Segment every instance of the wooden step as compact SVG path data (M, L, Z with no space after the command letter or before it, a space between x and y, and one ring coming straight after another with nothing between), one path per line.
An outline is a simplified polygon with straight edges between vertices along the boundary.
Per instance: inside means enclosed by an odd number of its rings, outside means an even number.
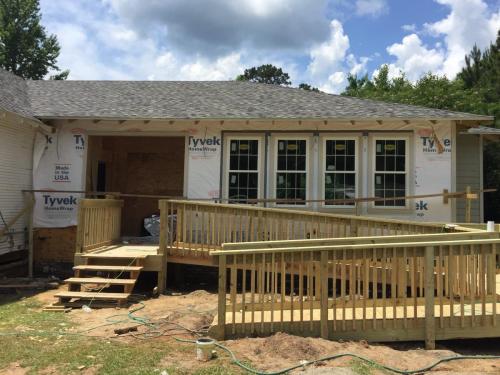
M120 271L127 272L140 271L144 268L141 266L130 266L110 265L80 265L73 267L73 270L79 270L102 271L107 271L122 272Z
M147 255L141 254L133 254L135 255L127 254L111 254L104 252L102 253L91 253L83 254L81 258L99 259L127 259L131 260L136 259L144 259L148 256Z
M89 292L79 292L66 291L55 294L55 297L62 298L74 298L85 299L106 300L125 300L131 295L128 293L121 293Z
M85 278L77 277L73 277L65 280L66 283L73 284L99 284L122 285L133 285L136 283L136 279L123 279L109 278L91 277Z

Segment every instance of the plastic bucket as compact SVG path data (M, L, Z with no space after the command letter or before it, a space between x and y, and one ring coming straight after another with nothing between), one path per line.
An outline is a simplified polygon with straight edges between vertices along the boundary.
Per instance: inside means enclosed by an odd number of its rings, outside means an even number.
M210 338L200 338L196 340L196 357L198 361L208 361L213 358L213 351L215 347L215 340L214 340Z

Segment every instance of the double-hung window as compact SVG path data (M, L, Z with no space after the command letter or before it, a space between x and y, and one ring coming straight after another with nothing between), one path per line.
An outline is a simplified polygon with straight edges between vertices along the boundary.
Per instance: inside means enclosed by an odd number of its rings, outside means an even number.
M386 198L403 197L407 195L408 167L408 147L406 139L377 139L375 141L375 158L374 185L375 197ZM405 199L399 200L387 200L375 201L374 205L377 207L406 207Z
M278 200L277 204L294 205L304 205L307 195L307 140L303 139L277 139L277 146L276 183L276 197Z
M228 180L228 198L230 202L237 203L247 203L247 199L258 199L259 173L259 140L255 139L230 139L229 144L229 157Z
M324 146L325 157L324 162L324 193L325 205L346 206L354 206L354 202L345 201L356 198L356 173L357 169L356 162L356 139L326 139Z

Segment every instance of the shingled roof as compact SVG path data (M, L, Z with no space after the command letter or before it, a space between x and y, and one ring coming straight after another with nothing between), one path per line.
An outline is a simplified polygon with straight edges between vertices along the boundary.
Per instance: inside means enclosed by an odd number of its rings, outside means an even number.
M0 108L28 117L43 118L160 119L328 119L351 120L406 119L438 119L491 121L493 117L399 104L300 90L296 88L236 81L76 81L26 80L0 69Z
M174 119L313 119L346 119L350 120L399 118L404 119L442 119L491 121L492 117L407 105L390 103L322 93L312 92L280 86L235 81L70 81L27 81L32 110L37 118L80 118L147 119L163 118Z
M7 71L0 69L0 108L10 112L16 113L23 116L32 118L32 115L28 94L27 85L26 81L19 77Z

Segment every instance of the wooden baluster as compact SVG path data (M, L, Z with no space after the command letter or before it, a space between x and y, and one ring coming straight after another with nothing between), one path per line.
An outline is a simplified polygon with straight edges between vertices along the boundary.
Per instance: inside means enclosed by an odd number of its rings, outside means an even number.
M373 251L372 260L372 282L373 316L373 327L374 331L376 329L377 311L378 287L378 268L377 251L374 247Z
M321 285L320 288L321 292L320 307L320 333L322 338L327 339L329 338L328 321L328 252L325 250L321 251L320 272Z
M304 298L304 284L303 286L304 278L304 256L303 252L300 252L299 274L299 304L300 314L301 330L303 333L304 329L304 323L303 325L304 319L304 306L303 302Z
M237 256L233 256L233 263L230 272L230 295L231 301L232 331L233 336L236 332L236 316L237 294L237 271L238 273L237 264Z
M247 267L247 258L246 254L242 256L242 262L243 260L242 269L242 290L241 297L242 325L242 334L246 334L247 333L246 324L246 314L247 310L246 303L246 289Z
M335 250L333 252L332 250L332 255L333 277L333 289L332 293L333 301L333 331L335 332L337 329L337 302L338 298L337 297L337 262L338 264L337 257L337 251Z
M250 279L251 286L251 330L250 330L252 334L255 333L255 281L257 269L256 266L256 255L254 252L252 255L251 280Z
M460 246L459 267L459 280L460 302L460 324L462 328L464 328L465 304L464 297L465 299L465 282L466 278L465 265L464 246L462 245ZM454 314L451 314L451 318L452 318Z
M357 266L356 265L356 261L354 253L352 250L351 255L351 259L349 273L349 293L351 302L353 307L352 308L352 326L353 330L356 330L356 292L355 288L356 284L356 278L355 278Z
M346 290L347 272L346 273L347 258L346 249L343 249L343 252L341 264L341 290L342 312L342 330L345 331L346 329L346 319L347 321L346 314L346 294L347 288Z
M284 311L285 307L286 291L286 270L285 255L283 251L281 254L281 280L280 284L281 298L281 307L280 305L281 311L280 317L281 321L281 326L280 328L282 332L284 329Z

